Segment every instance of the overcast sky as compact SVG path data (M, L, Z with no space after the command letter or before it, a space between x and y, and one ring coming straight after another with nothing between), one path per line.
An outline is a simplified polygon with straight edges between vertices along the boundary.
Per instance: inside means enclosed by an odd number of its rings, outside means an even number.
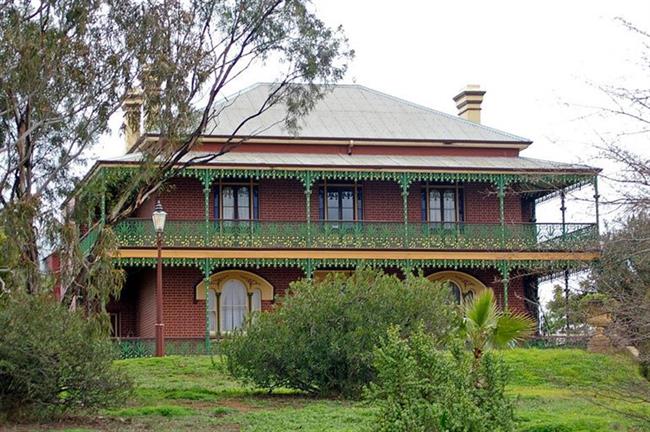
M650 0L589 1L585 0L509 1L321 0L315 2L319 15L332 26L342 24L356 53L344 83L356 83L449 113L457 113L452 98L467 83L480 84L487 92L483 105L482 123L531 139L535 143L522 155L567 162L579 162L610 168L603 161L597 160L594 145L624 127L619 119L603 118L598 108L608 103L598 85L610 85L647 88L650 75L641 65L642 45L640 39L615 19L621 17L646 30L650 30ZM104 140L98 155L111 156L123 153L122 138L115 135ZM240 88L258 81L271 81L278 73L272 69L261 71L240 81ZM590 210L583 205L569 205L570 217L575 223L589 218ZM559 221L558 203L549 203L540 212L551 221ZM650 136L637 136L629 144L650 153Z

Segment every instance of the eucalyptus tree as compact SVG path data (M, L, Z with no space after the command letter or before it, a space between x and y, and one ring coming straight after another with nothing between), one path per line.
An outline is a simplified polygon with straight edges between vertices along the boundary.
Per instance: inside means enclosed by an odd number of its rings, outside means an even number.
M18 263L5 280L11 288L35 292L45 289L39 263L48 248L75 249L76 234L59 210L60 203L74 193L87 158L97 146L98 138L109 131L109 118L118 111L128 92L142 88L146 129L158 132L158 142L141 149L144 169L123 184L107 210L106 227L88 258L74 254L65 262L72 292L94 291L98 298L120 289L120 273L110 265L110 226L128 214L159 189L181 159L194 148L209 123L220 115L212 107L240 80L250 80L255 71L274 68L277 84L267 98L242 124L278 103L287 104L286 126L295 126L298 118L307 112L329 87L315 84L331 84L342 78L352 54L341 28L331 28L318 18L309 0L12 0L0 0L0 221L8 235L2 253L17 253ZM239 141L232 138L212 158L231 150Z

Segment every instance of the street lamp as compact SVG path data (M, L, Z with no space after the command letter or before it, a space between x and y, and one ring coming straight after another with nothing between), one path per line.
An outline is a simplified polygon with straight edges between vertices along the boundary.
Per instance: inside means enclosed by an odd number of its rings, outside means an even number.
M152 220L154 228L156 232L157 248L157 270L156 293L156 321L155 326L156 348L155 356L159 357L163 357L165 352L164 343L163 305L162 268L162 244L164 227L167 213L164 211L159 199L152 214Z

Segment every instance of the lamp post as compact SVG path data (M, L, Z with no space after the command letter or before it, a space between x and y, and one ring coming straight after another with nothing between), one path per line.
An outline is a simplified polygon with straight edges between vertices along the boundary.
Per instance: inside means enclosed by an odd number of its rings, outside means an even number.
M164 227L167 213L164 211L159 199L152 214L153 225L156 232L157 248L157 270L156 293L156 320L155 327L156 347L155 354L158 358L164 356L165 351L164 344L163 304L162 279L162 244Z

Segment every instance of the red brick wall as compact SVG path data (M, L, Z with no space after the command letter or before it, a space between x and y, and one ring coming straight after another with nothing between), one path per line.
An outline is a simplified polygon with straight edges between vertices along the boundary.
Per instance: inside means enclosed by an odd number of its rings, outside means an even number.
M166 336L172 338L202 337L205 331L205 300L195 300L195 286L202 281L202 273L195 267L166 267L163 272L164 318ZM133 269L122 296L119 301L110 303L108 311L121 311L122 336L135 336L151 338L155 337L155 269ZM286 294L289 284L304 277L302 270L297 268L262 268L245 270L259 275L274 286L275 302L280 301L282 296ZM494 269L459 269L478 279L493 290L500 306L503 306L503 286L500 273ZM511 273L509 287L509 306L511 310L525 313L524 277L516 272ZM274 302L262 301L262 309L266 311L272 309ZM424 274L428 275L445 269L426 269ZM387 269L387 273L401 275L400 269ZM233 268L214 269L215 273Z
M306 201L304 189L301 183L296 180L261 180L259 184L259 198L260 220L285 221L289 220L302 221L306 221Z
M163 283L165 335L171 337L197 337L205 334L205 322L206 308L205 301L195 301L195 289L197 284L203 280L202 272L196 267L165 267L163 273Z
M205 332L205 300L195 300L195 288L203 279L202 273L195 267L164 267L163 272L163 316L166 337L182 338L203 336ZM112 301L108 308L109 312L120 311L122 318L122 336L155 337L155 321L156 317L155 298L155 269L131 269L123 295L119 301ZM285 294L291 282L304 277L302 270L295 268L262 268L260 269L244 269L262 277L274 286L274 293L276 300ZM274 302L262 301L262 310L270 310ZM232 268L214 269L214 273Z
M304 221L306 217L304 189L300 182L293 180L260 180L259 185L260 220L283 221ZM171 186L161 195L161 200L170 220L177 219L204 220L204 199L201 183L197 180L189 178L172 179ZM403 206L400 187L396 182L386 181L363 181L364 220L389 221L399 222L403 220L402 210ZM468 183L463 186L464 194L465 222L472 223L499 223L499 203L494 186L488 183ZM505 214L507 223L529 222L533 208L517 194L507 193L505 200ZM409 191L408 204L408 217L410 222L421 222L421 183L413 183ZM318 185L314 185L311 200L312 221L317 221L319 217ZM136 212L135 217L149 218L156 200L152 198ZM210 216L214 217L213 192L209 198Z
M205 220L205 214L204 196L201 182L193 178L174 178L169 181L160 195L160 201L167 214L168 220ZM152 197L143 204L135 213L134 217L143 218L150 218L158 197ZM212 216L213 210L213 197L211 193L210 200L210 211Z
M151 338L155 337L156 302L155 301L155 271L152 269L143 269L141 277L139 279L139 287L137 309L137 335L140 337L146 337Z
M464 186L465 216L465 222L470 223L499 223L500 217L499 201L494 186L487 183L469 183ZM522 209L520 196L513 193L507 193L505 199L505 213L506 223L517 223L522 222Z
M364 220L372 221L380 221L403 222L403 203L400 186L396 182L388 181L367 181L362 183L363 193Z
M500 271L493 269L449 269L437 268L435 269L426 269L424 272L425 276L438 272L451 270L463 272L475 277L494 292L497 302L500 307L504 306L503 281ZM524 282L524 277L514 270L510 275L508 290L508 305L510 310L514 312L527 313L525 305Z
M408 221L414 223L422 223L422 210L421 197L422 183L418 182L414 182L410 186L407 205L408 205Z
M246 268L238 269L230 267L226 267L222 268L216 268L213 270L213 274L228 270L243 270L258 275L270 283L274 288L274 298L276 299L284 295L291 282L298 280L304 277L302 269L296 268L285 268L281 267L277 268L265 268L265 267L257 269ZM200 279L194 284L200 282Z

